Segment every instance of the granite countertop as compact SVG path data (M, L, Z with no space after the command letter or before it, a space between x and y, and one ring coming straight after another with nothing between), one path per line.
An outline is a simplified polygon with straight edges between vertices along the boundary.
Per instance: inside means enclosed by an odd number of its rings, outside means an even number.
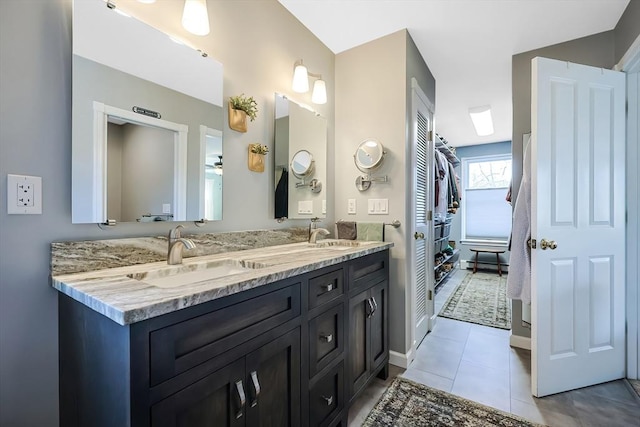
M212 254L184 259L181 265L170 266L164 261L72 273L56 272L64 269L52 269L52 284L54 288L122 325L130 324L274 282L390 248L394 243L377 242L324 240L315 245L304 242ZM215 270L221 272L219 277L206 277Z

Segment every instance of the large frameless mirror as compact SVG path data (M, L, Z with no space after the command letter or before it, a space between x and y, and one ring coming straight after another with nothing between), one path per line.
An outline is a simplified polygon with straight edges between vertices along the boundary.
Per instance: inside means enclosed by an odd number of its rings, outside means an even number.
M327 120L311 110L292 101L277 93L275 99L275 148L274 152L275 164L275 218L326 218L326 200L327 196L322 184L326 181L327 131Z
M198 51L175 42L166 34L135 18L118 14L102 0L75 0L73 12L72 105L72 223L83 223L211 220L222 220L222 132L223 120L222 97L222 65Z

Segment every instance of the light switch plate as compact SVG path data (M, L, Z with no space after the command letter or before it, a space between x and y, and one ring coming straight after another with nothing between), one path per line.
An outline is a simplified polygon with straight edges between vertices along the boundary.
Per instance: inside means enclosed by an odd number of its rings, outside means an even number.
M7 214L42 214L42 177L17 175L7 174Z
M348 214L356 214L356 199L348 199Z
M298 204L298 214L312 214L313 212L313 202L311 201L299 201Z
M370 215L384 215L388 214L388 199L368 199L368 206L367 213Z

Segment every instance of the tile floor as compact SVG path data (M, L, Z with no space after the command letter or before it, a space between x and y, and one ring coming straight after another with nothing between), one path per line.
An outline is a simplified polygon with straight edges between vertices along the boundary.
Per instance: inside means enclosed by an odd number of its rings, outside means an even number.
M419 346L415 359L407 371L391 365L389 380L385 381L376 379L353 405L349 414L349 426L360 426L368 414L394 377L398 375L528 419L548 426L563 427L582 426L587 427L640 426L640 400L626 381L620 380L542 398L532 398L530 391L530 352L509 347L509 331L472 324L439 317L436 325ZM448 296L464 277L467 271L457 271L436 295L436 312L440 310Z

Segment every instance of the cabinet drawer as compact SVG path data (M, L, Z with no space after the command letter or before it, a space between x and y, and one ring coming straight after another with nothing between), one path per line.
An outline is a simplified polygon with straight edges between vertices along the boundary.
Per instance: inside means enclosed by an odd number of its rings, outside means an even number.
M309 321L309 374L310 378L327 366L332 361L342 353L344 348L344 304L340 304Z
M383 251L360 258L355 259L350 263L348 268L349 280L349 293L352 297L356 293L388 278L389 266L389 251Z
M328 426L332 421L340 412L344 406L343 385L343 372L344 374L343 362L340 362L337 366L329 371L318 381L311 387L309 394L309 425L312 427L320 427Z
M342 269L338 269L309 279L309 287L308 306L310 310L340 297L344 292L344 274Z
M156 385L249 340L300 315L300 282L296 284L237 303L163 328L150 333L150 384Z

